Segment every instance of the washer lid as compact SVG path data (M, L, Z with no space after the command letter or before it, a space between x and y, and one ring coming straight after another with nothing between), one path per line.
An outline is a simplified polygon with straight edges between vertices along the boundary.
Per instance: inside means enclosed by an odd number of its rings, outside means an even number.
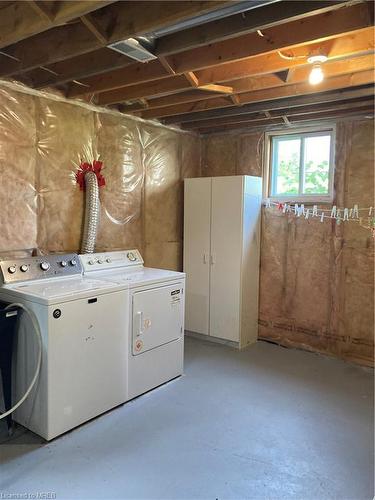
M32 283L25 283L5 286L1 289L6 292L23 297L29 300L46 304L69 301L89 296L98 295L124 289L124 285L117 282L106 281L97 279L80 278L75 278L46 281L40 281Z

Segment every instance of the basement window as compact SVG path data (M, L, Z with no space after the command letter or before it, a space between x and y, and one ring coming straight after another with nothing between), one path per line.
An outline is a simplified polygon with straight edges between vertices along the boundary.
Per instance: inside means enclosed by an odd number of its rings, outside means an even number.
M269 167L269 189L268 196L273 199L293 201L316 202L332 201L333 195L334 129L330 129L288 133L269 133L269 157L268 161Z

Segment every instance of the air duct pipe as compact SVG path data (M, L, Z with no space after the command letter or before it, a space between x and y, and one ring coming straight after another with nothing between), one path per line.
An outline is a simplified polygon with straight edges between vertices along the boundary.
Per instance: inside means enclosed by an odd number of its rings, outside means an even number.
M93 171L87 171L84 176L85 188L86 188L85 203L85 208L84 225L81 249L81 254L93 253L95 249L96 240L99 221L100 206L99 193L99 188L97 176Z

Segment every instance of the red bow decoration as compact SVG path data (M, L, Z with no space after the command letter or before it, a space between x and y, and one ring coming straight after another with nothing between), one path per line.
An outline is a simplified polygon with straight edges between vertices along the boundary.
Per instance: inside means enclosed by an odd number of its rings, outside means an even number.
M94 172L97 178L99 187L105 186L105 177L101 174L101 170L103 166L102 161L94 160L92 164L85 162L81 162L80 166L76 174L76 180L80 187L82 191L85 189L85 174L90 171Z
M278 210L282 211L284 207L284 204L282 203L278 203L277 206Z

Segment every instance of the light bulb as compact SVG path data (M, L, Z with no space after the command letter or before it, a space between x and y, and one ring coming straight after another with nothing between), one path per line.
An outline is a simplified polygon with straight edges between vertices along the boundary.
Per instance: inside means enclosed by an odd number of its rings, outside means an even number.
M322 70L322 68L320 64L315 64L312 69L309 76L309 82L311 85L315 85L320 83L322 82L324 78L324 74Z

